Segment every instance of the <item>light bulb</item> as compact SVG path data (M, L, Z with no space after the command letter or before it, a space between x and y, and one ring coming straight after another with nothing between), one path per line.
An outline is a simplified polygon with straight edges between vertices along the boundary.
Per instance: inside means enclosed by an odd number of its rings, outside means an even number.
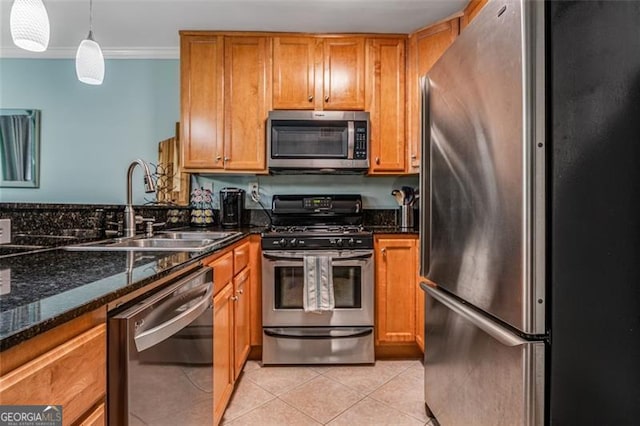
M12 6L10 14L10 28L13 41L16 46L29 51L38 52L45 51L48 47L50 35L50 26L47 12L42 0L15 0Z
M76 71L79 81L92 85L98 85L102 84L104 78L105 68L104 58L99 44L93 40L92 33L90 32L87 38L80 43L76 55Z

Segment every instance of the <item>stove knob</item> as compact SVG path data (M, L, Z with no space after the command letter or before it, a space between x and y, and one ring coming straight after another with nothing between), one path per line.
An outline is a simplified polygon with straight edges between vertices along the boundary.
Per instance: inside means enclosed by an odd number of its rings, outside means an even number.
M279 242L279 246L281 247L285 247L287 246L287 242L283 237Z
M343 245L343 241L340 237L340 239L336 240L336 244L338 247L342 247Z
M289 245L292 247L296 247L298 242L297 243L297 239L294 238L290 240Z
M348 241L348 245L349 247L353 247L355 244L355 242L353 238L350 238Z

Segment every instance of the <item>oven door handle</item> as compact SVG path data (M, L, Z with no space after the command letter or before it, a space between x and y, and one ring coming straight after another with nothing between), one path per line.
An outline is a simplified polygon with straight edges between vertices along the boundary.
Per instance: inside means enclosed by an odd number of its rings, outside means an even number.
M263 331L265 335L272 337L278 338L310 340L339 339L355 338L367 336L373 333L373 327L367 327L365 328L354 328L347 330L343 330L333 329L329 330L324 334L319 333L303 335L302 333L290 332L285 328L264 328Z
M263 257L270 260L279 261L303 261L303 257L295 256L290 256L274 255L263 252ZM372 257L372 253L365 254L352 256L338 257L332 257L332 261L335 262L345 261L352 260L358 260L367 259ZM322 256L322 253L317 254Z

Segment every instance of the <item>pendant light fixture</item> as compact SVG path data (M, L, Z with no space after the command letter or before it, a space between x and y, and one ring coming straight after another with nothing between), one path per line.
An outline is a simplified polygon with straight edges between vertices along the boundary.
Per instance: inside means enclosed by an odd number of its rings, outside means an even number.
M16 46L29 51L38 52L42 52L46 50L49 44L50 32L50 24L46 8L41 0L14 0L10 14L10 29L13 41Z
M92 26L92 0L90 0L89 21L89 32L87 38L82 41L79 46L76 55L76 71L79 81L92 85L98 85L102 84L104 78L105 66L103 54L99 44L93 39Z

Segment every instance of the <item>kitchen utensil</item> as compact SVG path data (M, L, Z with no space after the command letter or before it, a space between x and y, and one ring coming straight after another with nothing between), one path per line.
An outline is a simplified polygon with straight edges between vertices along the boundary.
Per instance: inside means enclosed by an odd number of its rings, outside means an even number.
M391 192L391 194L396 200L398 204L398 205L402 205L404 203L404 199L405 195L401 190L395 189Z
M411 205L415 199L414 190L412 187L406 186L402 186L402 191L403 191L405 195L403 200L403 204L406 205Z

